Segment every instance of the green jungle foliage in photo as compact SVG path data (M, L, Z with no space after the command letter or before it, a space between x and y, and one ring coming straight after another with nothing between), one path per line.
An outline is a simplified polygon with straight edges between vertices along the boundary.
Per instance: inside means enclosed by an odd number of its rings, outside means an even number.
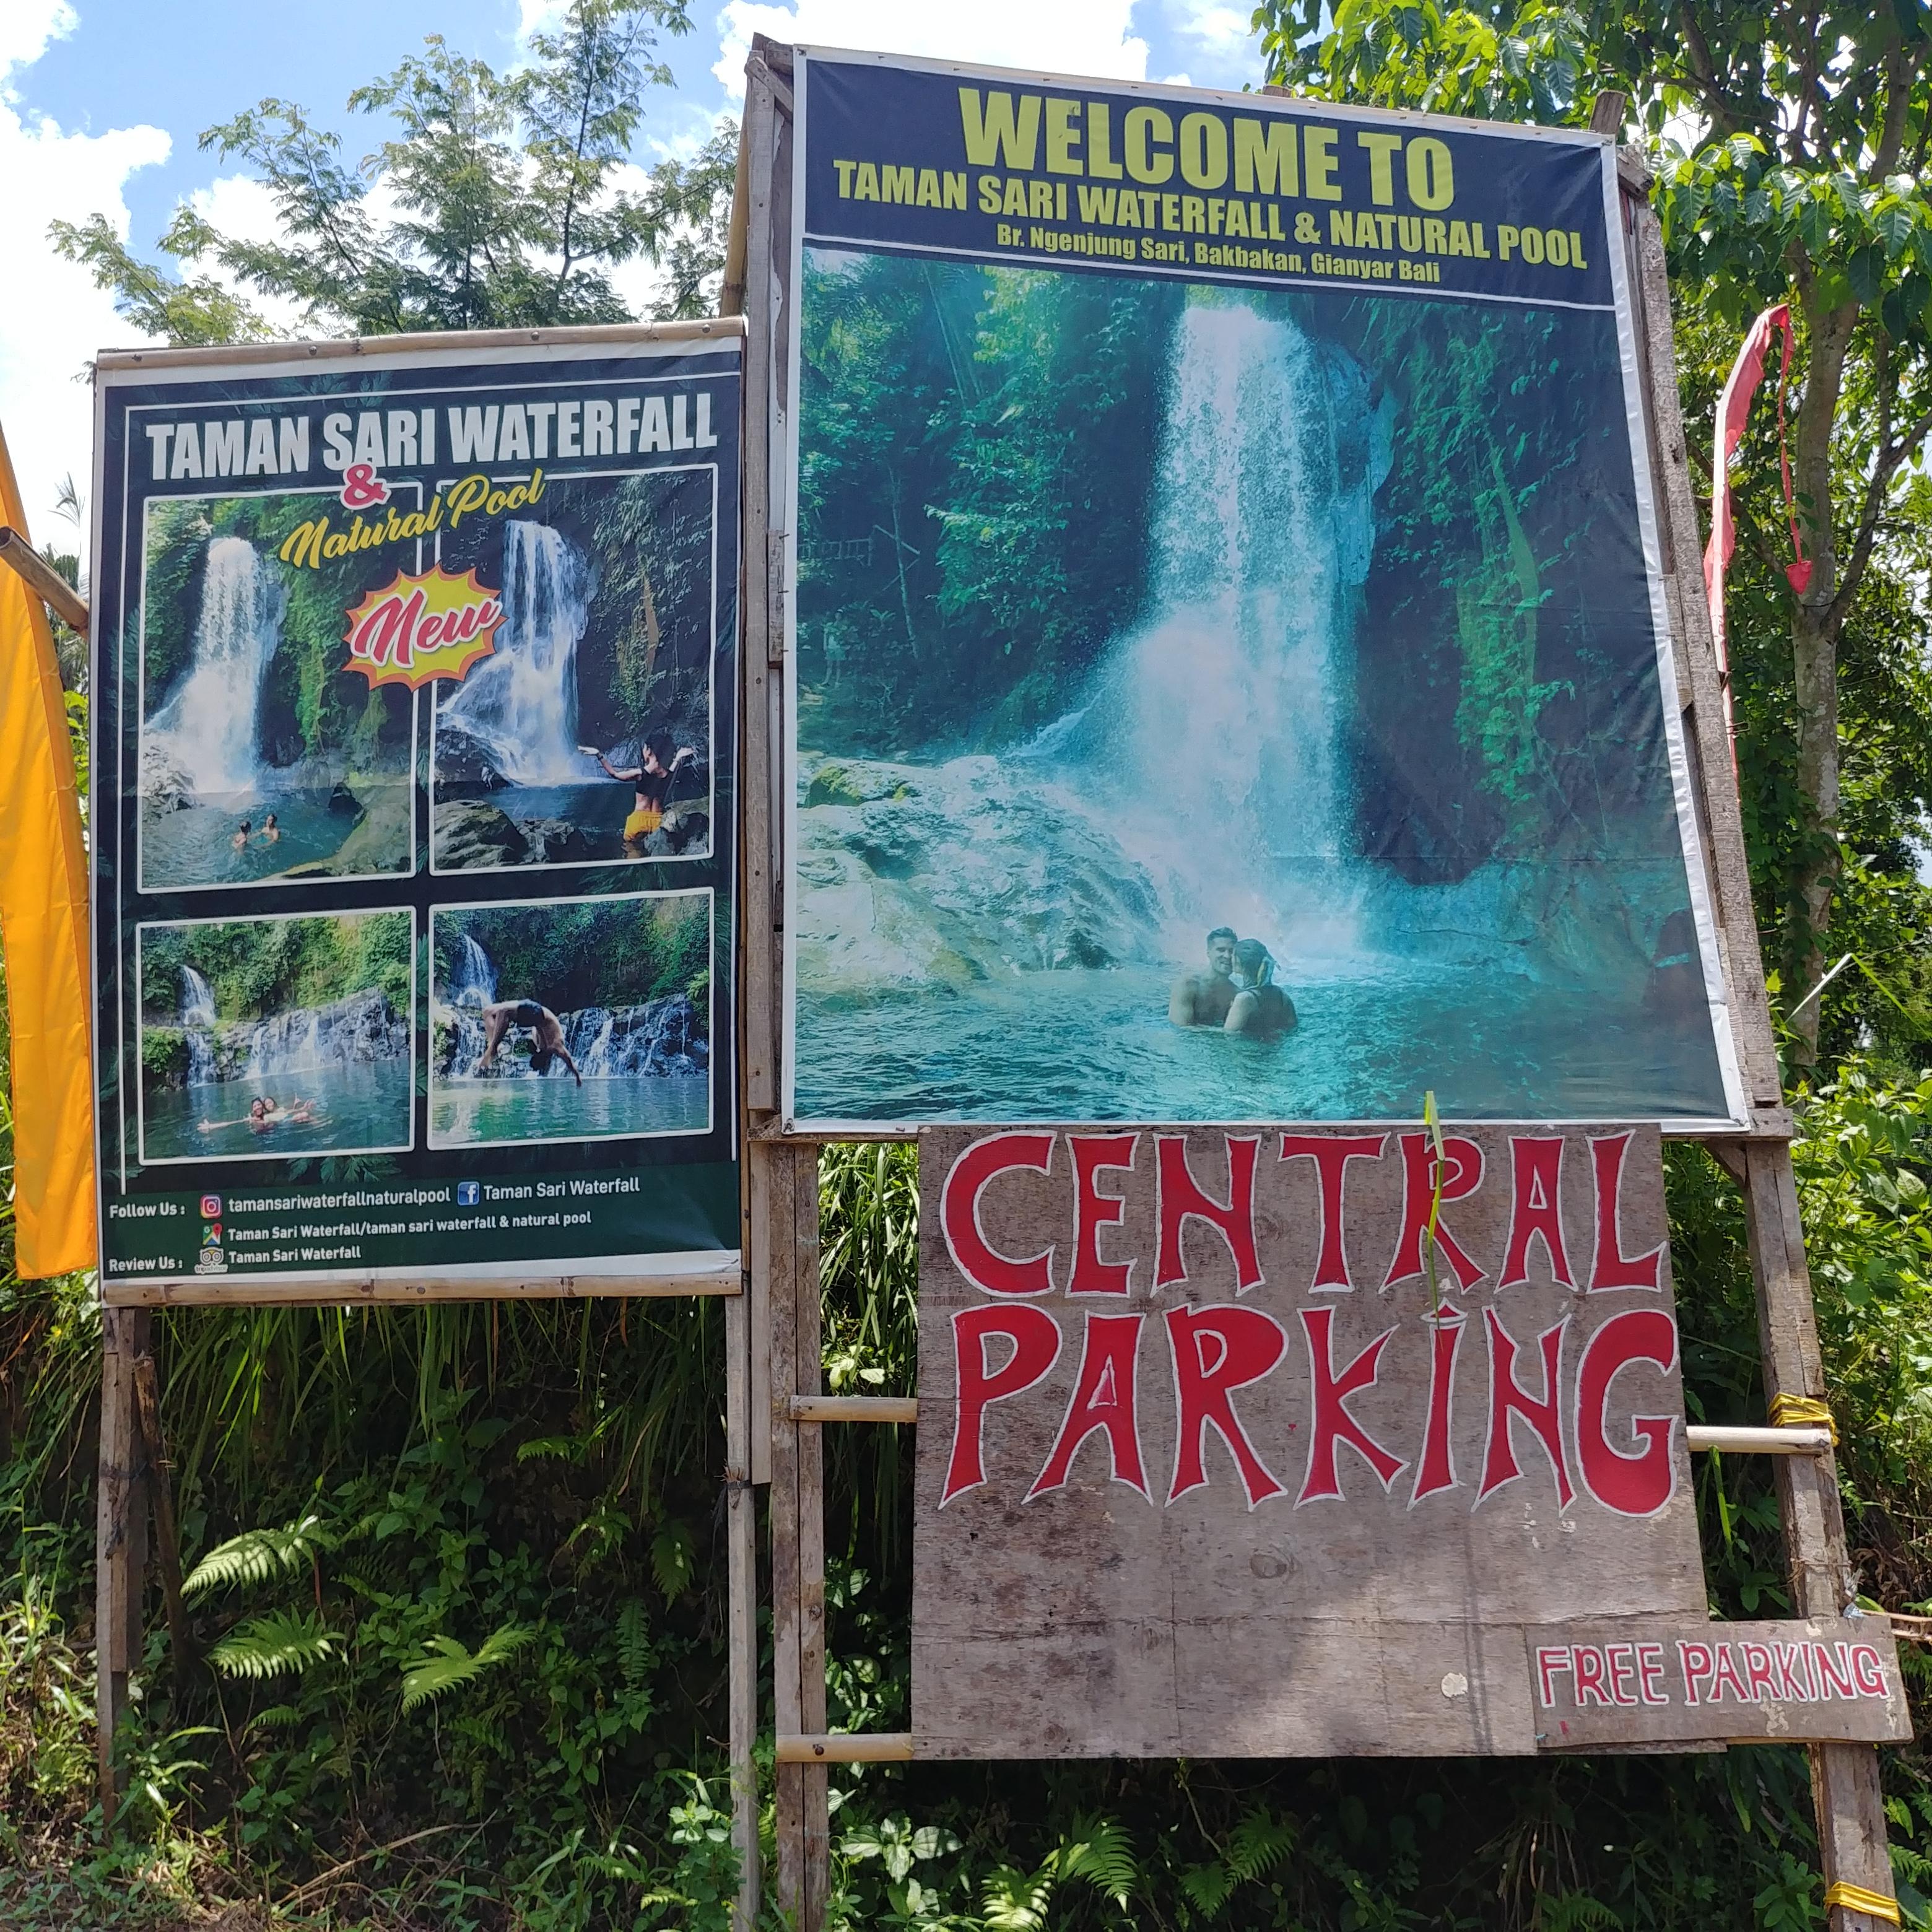
M512 905L437 912L434 917L435 982L440 991L452 982L454 953L465 934L478 941L496 969L500 1000L536 1000L559 1013L589 1007L632 1006L676 993L688 993L703 1019L708 992L711 940L710 894L696 892L644 900L619 899L533 906Z
M292 1010L322 1006L370 987L378 988L397 1013L410 1010L412 945L410 914L396 912L146 926L140 933L141 1004L143 1020L166 1024L178 1021L182 1002L182 968L191 967L209 982L219 1022L265 1018Z
M1185 304L1246 302L1337 347L1363 368L1390 442L1390 471L1374 496L1375 548L1354 637L1350 747L1360 849L1418 880L1455 879L1494 856L1671 855L1678 838L1656 720L1655 664L1622 410L1603 406L1622 376L1612 327L1600 315L1423 300L1232 293L1149 279L954 265L815 250L806 260L800 601L801 737L812 751L895 757L1015 748L1070 710L1112 643L1147 616L1171 342Z

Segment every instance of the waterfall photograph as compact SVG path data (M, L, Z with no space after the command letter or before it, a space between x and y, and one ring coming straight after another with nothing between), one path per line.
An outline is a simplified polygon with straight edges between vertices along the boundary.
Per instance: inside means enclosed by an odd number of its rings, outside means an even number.
M704 890L436 908L431 916L430 1144L436 1147L701 1135L710 1131L713 894Z
M794 846L788 931L796 988L791 1113L802 1122L1417 1118L1432 1090L1444 1114L1472 1118L1722 1118L1729 1112L1673 782L1612 314L1602 310L1357 292L1262 291L808 248L803 259Z
M406 1150L412 1143L411 1016L414 1009L414 916L406 909L345 914L143 924L138 929L135 968L140 990L140 1158L146 1164Z
M414 703L408 689L378 686L344 669L344 612L358 599L372 566L367 555L298 569L278 556L288 534L328 502L314 492L215 498L176 498L148 505L144 542L141 637L140 879L144 891L394 874L412 871Z
M440 553L446 568L470 568L501 592L506 620L492 650L457 686L439 687L433 712L432 865L436 873L707 857L711 854L713 671L716 630L716 470L708 465L583 481L550 480L530 513L448 532Z

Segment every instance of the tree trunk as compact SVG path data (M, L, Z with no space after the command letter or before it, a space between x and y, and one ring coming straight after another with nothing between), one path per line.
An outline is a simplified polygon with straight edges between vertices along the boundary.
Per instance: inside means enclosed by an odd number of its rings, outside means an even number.
M1813 568L1809 586L1797 602L1792 621L1794 694L1797 716L1797 783L1804 803L1790 930L1787 1001L1801 1000L1822 976L1825 941L1840 865L1838 835L1840 801L1837 649L1843 614L1832 610L1838 585L1838 551L1832 521L1832 432L1842 389L1844 364L1858 311L1855 303L1822 309L1808 278L1802 301L1810 349L1796 428L1794 470L1798 518ZM1793 1071L1808 1073L1816 1061L1820 1003L1814 1000L1794 1017Z

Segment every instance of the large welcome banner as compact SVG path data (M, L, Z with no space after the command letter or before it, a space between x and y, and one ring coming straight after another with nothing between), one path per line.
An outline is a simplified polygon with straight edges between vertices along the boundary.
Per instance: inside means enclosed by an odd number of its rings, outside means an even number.
M740 356L731 338L652 340L642 331L560 345L465 340L460 346L109 358L100 378L93 765L101 1222L106 1292L174 1281L543 1281L717 1271L740 1246L732 1034Z
M791 620L787 1114L809 1129L956 1121L1415 1120L1432 1089L1445 1117L1723 1124L1742 1112L1672 668L1611 143L1599 136L802 51L796 75L802 190L796 196L796 595Z

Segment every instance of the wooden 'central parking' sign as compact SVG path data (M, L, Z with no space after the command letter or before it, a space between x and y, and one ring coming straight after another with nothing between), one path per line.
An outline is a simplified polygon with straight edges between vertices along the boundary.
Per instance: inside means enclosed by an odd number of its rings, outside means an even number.
M1887 1733L1904 1710L1889 1636L1802 1630L1786 1677L1754 1684L1736 1654L1736 1696L1694 1640L1711 1630L1691 1493L1656 1128L1454 1128L1437 1152L1423 1130L1026 1127L923 1132L914 1721L920 1755L1000 1757L1492 1754L1658 1738L1764 1735L1767 1708L1804 1706L1790 1735Z

